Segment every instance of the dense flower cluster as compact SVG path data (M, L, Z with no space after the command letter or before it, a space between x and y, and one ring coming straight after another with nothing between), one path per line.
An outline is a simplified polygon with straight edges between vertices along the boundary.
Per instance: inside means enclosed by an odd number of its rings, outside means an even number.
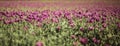
M11 36L10 38L12 39L14 39L15 38L11 38L12 37L18 37L16 35L20 36L19 37L19 38L23 38L25 40L31 38L31 40L28 40L29 42L26 41L26 45L28 43L31 45L32 40L37 39L36 42L38 39L42 39L44 43L43 43L39 41L34 44L37 46L42 46L46 45L51 46L48 44L54 45L63 44L66 42L67 44L63 45L65 46L69 43L75 46L79 45L80 42L80 45L88 45L92 46L96 45L107 46L113 45L117 46L120 45L119 39L116 38L120 38L120 37L116 37L120 35L119 33L120 31L120 9L114 8L110 9L104 8L106 9L100 8L102 9L86 9L70 10L54 10L56 11L51 10L47 9L49 10L37 11L38 10L34 11L11 11L3 10L5 11L0 11L0 30L4 30L4 31L8 29L9 31L9 26L11 27L12 33L7 33ZM18 30L18 32L16 31L18 34L17 34L14 36L15 32L14 34L15 31L14 30ZM19 34L21 33L25 34L25 37L20 35ZM19 30L24 30L26 31L24 32L19 32ZM16 40L18 43L16 44L23 44ZM22 23L24 26L19 25ZM14 28L14 25L18 25L16 26ZM28 35L32 34L33 35L29 36ZM14 44L14 40L12 41ZM61 41L58 40L61 39ZM116 9L118 10L113 10ZM8 41L10 42L9 39ZM25 43L24 45L26 46ZM17 23L19 24L16 24ZM27 39L26 37L27 36ZM35 36L37 37L34 37ZM43 40L44 39L46 40ZM47 42L49 43L46 43ZM55 43L57 44L54 44Z

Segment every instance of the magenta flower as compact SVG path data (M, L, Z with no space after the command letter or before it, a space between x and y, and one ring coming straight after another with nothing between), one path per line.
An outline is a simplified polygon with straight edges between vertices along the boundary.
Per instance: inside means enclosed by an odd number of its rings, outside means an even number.
M87 44L88 43L88 39L86 38L80 38L80 42L83 44Z
M71 13L68 11L64 11L64 14L65 16L69 16Z
M102 17L102 20L106 20L107 18L106 17Z
M26 32L29 28L28 26L24 26L23 28Z
M71 20L69 20L68 23L70 24L75 23Z
M30 16L26 16L28 17L26 18L33 19L33 15L28 15ZM20 18L23 18L25 16L20 16Z
M43 46L43 43L39 41L36 43L36 46Z
M35 19L39 17L37 15L33 15L34 20Z
M49 15L49 11L51 10L45 10L40 13L43 15L49 16L47 15Z
M99 40L94 37L93 39L92 37L92 41L97 44L101 43L100 42L100 40Z
M39 21L36 26L39 27L43 26L42 25Z
M54 11L53 14L54 15L58 17L60 17L62 15L61 11Z
M34 35L37 33L33 32L30 34Z
M85 13L86 16L91 16L93 14L90 12Z
M95 20L91 18L86 21L89 23L93 23Z
M24 19L25 16L19 16L20 19ZM28 18L30 18L29 16Z
M98 23L100 21L100 17L96 16L94 16L95 19Z
M80 31L84 31L84 28L82 27L80 27Z
M103 28L106 28L107 26L106 22L105 24L104 22L102 25Z
M101 23L105 23L107 21L104 20L103 19Z
M110 46L110 44L106 44L103 46Z
M11 24L11 21L9 20L4 20L4 24Z
M26 18L25 21L31 22L33 20Z
M57 18L52 18L52 22L54 22L58 23L59 22Z
M73 27L76 25L73 23L71 23L70 26Z
M4 16L8 17L11 17L11 14L7 14Z
M57 29L55 30L60 31L61 27L59 26L55 28Z
M3 12L0 12L0 15L5 15L7 13Z
M16 21L13 19L11 19L10 22L13 23Z
M23 12L19 12L21 11L15 13L17 14L15 15L22 16Z
M105 28L104 29L103 27L99 29L99 31L103 31Z
M78 46L78 42L73 42L73 46Z
M73 18L70 16L66 16L65 15L66 19L71 20Z
M74 27L75 25L73 21L71 20L68 21L69 25L69 26Z
M95 28L91 26L92 27L87 28L90 30L93 30Z
M17 18L16 17L15 22L19 22L21 20Z
M118 28L120 28L120 23L117 24Z
M74 39L77 37L75 35L71 35L71 38Z
M4 19L0 18L0 21Z

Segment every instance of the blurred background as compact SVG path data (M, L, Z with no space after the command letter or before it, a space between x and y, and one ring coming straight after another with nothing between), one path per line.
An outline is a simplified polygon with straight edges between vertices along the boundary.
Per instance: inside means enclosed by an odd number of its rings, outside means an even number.
M82 5L86 6L91 5L92 6L93 5L97 6L97 5L101 6L105 5L103 6L113 6L111 7L115 6L113 7L119 7L120 1L120 0L19 0L21 1L17 0L0 0L0 7L11 7L24 6L30 7L37 6L35 7L48 6L57 6L55 5L60 6L82 6L80 5L84 6Z

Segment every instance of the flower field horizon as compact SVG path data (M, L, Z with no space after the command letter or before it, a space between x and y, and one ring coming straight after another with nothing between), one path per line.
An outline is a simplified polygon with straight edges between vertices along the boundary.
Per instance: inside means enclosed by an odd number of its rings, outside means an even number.
M99 1L95 3L90 3L84 2L86 3L74 1L75 2L67 2L60 3L63 1L59 2L46 2L28 1L24 2L20 1L1 1L0 4L0 46L120 46L120 7L118 4L120 3L116 3L111 1L111 3L99 2Z

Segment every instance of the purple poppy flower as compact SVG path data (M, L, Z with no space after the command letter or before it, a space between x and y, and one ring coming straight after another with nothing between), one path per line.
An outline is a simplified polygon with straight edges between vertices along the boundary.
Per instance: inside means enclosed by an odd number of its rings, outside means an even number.
M8 17L11 17L11 14L7 14L4 16Z
M11 21L9 20L4 20L4 24L11 24Z
M120 23L117 23L118 28L120 28Z
M11 19L10 22L13 23L16 21L13 19Z
M16 17L15 22L19 22L21 20L17 18Z
M82 14L81 11L78 11L78 12L74 10L72 10L72 15L75 15L77 17L82 18Z
M107 18L106 17L102 17L102 20L106 20Z
M20 11L16 13L16 15L20 16L24 16L21 14L24 14Z
M105 28L104 29L103 27L99 29L100 32L104 30Z
M78 42L73 42L73 46L78 46Z
M76 25L73 23L71 23L70 26L73 27Z
M106 44L103 46L110 46L110 44Z
M73 18L70 16L66 16L64 17L68 20L71 20Z
M28 15L30 16L26 16L28 17L26 18L33 19L33 15ZM21 15L20 18L23 18L25 16L22 17Z
M71 20L69 20L68 23L71 24L74 22Z
M75 35L71 35L71 38L74 39L77 37Z
M95 20L91 18L86 21L89 23L93 23Z
M64 16L69 16L71 13L67 11L64 11Z
M22 19L24 19L25 16L18 16ZM28 18L29 18L29 17L28 16Z
M36 15L40 13L38 11L34 11L33 13L32 11L32 15Z
M83 37L79 39L82 44L87 44L88 43L88 39L87 38L83 38Z
M49 16L47 15L49 15L49 11L51 10L45 10L40 13L43 15Z
M12 12L9 12L9 17L13 17L15 15L14 12L10 11Z
M26 18L25 21L31 22L33 20Z
M39 27L43 26L42 25L39 21L36 26Z
M100 17L96 16L94 16L94 17L97 22L100 21Z
M35 19L39 17L37 15L33 15L34 20Z
M43 46L43 43L39 41L36 43L36 46Z
M106 22L105 24L104 22L102 25L103 28L106 28L107 26Z
M102 20L101 24L102 23L105 23L106 21L107 20Z
M91 26L87 29L92 30L95 28Z
M74 27L75 25L72 20L68 20L70 21L68 22L71 27Z
M77 15L75 16L81 19L83 16L81 13L80 15Z
M40 20L39 19L39 17L33 19L36 21Z
M29 28L28 26L24 26L23 28L26 32Z
M57 26L56 29L58 31L60 31L61 27L59 26Z
M94 37L93 39L92 37L92 41L97 44L101 43L100 42L100 40L99 40Z
M7 13L3 12L0 12L0 15L5 15Z
M94 19L98 22L101 20L98 18Z
M59 22L57 18L52 18L52 22L54 22L58 23Z
M80 31L84 31L84 28L82 27L80 27Z
M4 19L0 18L0 21Z
M62 13L61 11L54 11L53 14L54 15L58 17L59 17L63 14Z
M86 16L92 16L92 13L90 12L85 13Z

